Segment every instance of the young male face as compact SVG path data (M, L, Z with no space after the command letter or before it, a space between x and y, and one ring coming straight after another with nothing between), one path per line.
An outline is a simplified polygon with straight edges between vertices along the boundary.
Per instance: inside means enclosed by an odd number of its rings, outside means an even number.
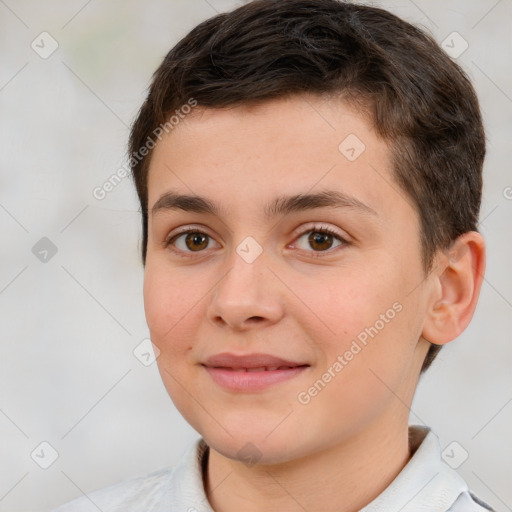
M310 96L297 96L250 107L232 107L224 110L195 108L154 150L148 180L149 210L148 241L144 288L145 311L152 341L161 350L157 362L164 384L177 408L213 449L227 457L241 460L248 455L260 463L286 462L344 444L348 446L371 435L385 439L407 432L408 409L428 345L421 337L432 284L422 268L419 215L392 177L390 149L375 133L366 119L346 104ZM240 379L252 379L230 388L219 383L223 374L228 380L235 370L209 370L204 365L209 357L223 353L238 355L268 354L306 367L272 372L283 380L266 385L260 381L270 376L261 372L238 373ZM311 194L332 191L347 197L343 205L317 207L266 216L266 207L280 197ZM217 214L154 207L162 195L169 193L202 196L219 208ZM194 236L180 235L182 227L203 234ZM335 231L333 235L313 234L325 228ZM165 239L175 239L166 249Z

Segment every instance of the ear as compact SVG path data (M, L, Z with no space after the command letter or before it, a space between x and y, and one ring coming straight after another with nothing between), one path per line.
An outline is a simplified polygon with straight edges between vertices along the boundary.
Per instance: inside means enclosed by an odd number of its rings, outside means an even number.
M475 231L471 231L459 236L446 251L440 253L431 276L433 280L432 294L429 299L427 314L422 333L423 337L432 343L440 345L450 342L460 335L468 325L474 313L482 284L485 270L485 243L483 237Z

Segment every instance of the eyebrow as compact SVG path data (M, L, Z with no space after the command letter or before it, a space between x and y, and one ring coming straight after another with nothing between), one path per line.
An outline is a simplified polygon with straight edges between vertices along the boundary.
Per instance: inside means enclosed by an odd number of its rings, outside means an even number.
M376 211L356 198L339 191L325 190L314 194L301 194L284 196L279 196L265 206L264 213L265 217L272 218L296 212L325 207L344 208L350 208L364 214L377 215ZM179 210L204 214L219 216L222 209L209 199L201 196L181 194L172 191L168 191L160 196L150 211L152 216L161 211Z

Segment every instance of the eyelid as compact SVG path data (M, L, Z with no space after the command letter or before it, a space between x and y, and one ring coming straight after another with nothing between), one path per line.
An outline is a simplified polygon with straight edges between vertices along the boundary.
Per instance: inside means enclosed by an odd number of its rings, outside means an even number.
M293 236L299 237L309 232L319 231L324 232L324 231L337 237L342 241L349 244L348 236L339 230L321 222L312 222L307 225L300 228L293 233Z
M316 251L312 250L298 249L299 252L306 253L308 258L326 258L338 254L340 250L344 250L353 243L349 239L350 237L343 234L336 229L320 222L313 223L305 227L301 227L299 232L294 237L294 241L292 247L295 245L298 240L308 233L319 232L326 233L332 236L338 240L341 244L333 248L330 248L324 251Z
M176 229L178 230L173 231L165 237L164 244L165 245L169 244L171 240L182 234L185 234L191 232L198 232L206 234L211 238L215 238L209 233L209 229L204 226L191 224L189 225L182 226Z
M348 237L329 225L318 222L312 222L305 226L303 225L293 232L294 242L309 232L314 232L316 231L328 233L338 239L343 244L331 250L321 251L304 251L321 258L323 254L331 254L341 247L347 246L351 244ZM214 237L208 231L206 227L199 225L184 225L164 238L163 247L169 249L175 253L187 257L193 255L195 251L183 251L173 247L173 241L183 234L187 234L197 232L204 234L217 243ZM197 254L205 253L207 251L197 251Z

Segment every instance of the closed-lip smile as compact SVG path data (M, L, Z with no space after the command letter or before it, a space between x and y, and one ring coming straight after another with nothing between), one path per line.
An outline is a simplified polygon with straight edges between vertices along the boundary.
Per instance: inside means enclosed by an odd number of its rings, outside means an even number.
M202 364L215 382L224 388L234 391L257 391L262 390L274 384L288 380L301 373L310 366L309 364L290 360L267 354L259 353L240 355L229 353L221 353L208 357Z

